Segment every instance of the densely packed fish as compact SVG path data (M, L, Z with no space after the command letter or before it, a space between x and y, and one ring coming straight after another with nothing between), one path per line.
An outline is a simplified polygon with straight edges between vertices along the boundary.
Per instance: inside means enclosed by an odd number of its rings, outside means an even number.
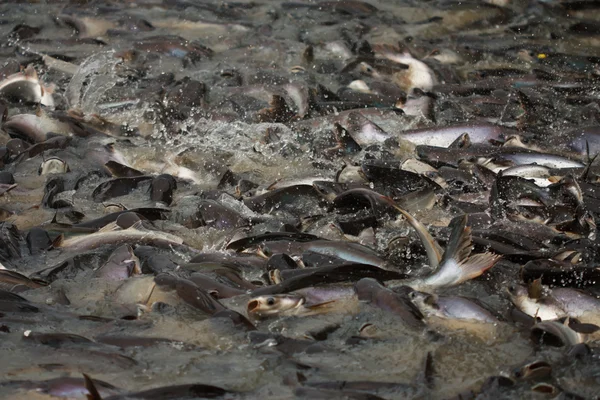
M87 399L401 399L600 398L600 166L600 3L586 0L388 1L321 0L240 2L172 0L10 2L0 4L0 370L0 397L8 399L78 398Z

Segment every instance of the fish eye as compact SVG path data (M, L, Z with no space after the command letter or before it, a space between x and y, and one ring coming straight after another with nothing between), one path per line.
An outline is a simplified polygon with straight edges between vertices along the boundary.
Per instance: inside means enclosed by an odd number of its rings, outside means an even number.
M267 305L272 306L275 304L275 299L273 297L269 297L266 301Z

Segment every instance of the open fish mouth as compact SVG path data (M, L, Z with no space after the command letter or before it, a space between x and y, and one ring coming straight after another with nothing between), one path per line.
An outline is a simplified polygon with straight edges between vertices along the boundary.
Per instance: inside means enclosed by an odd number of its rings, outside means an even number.
M248 303L247 308L248 313L253 313L258 309L260 304L258 300L252 300Z

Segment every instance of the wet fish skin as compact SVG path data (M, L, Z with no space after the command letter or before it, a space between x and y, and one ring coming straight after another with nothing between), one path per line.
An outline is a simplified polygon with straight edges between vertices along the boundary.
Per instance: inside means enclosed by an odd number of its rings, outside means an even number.
M124 280L135 274L140 274L142 273L139 259L135 255L131 245L126 244L116 249L110 256L106 263L104 264L98 269L94 271L94 277L110 280Z
M183 240L177 236L163 232L146 230L143 226L141 220L128 229L105 232L98 232L66 239L62 235L54 241L53 246L56 248L70 249L75 251L88 250L96 248L106 244L139 243L152 244L158 246L168 247L182 244Z
M507 289L511 300L520 310L533 317L539 318L543 321L548 320L555 320L564 317L569 317L576 318L582 322L596 324L600 323L600 300L581 291L569 288L555 288L551 290L547 289L538 297L534 299L525 286L517 285L513 285Z
M485 323L497 323L498 319L487 310L473 302L465 298L456 296L437 296L417 291L410 293L409 297L424 315L431 315L443 318L474 321Z
M555 347L572 346L584 343L586 339L586 335L576 331L570 327L567 319L565 322L559 321L545 321L535 324L531 329L530 336L532 341L537 344L543 344Z
M78 397L87 395L89 392L86 386L83 378L67 377L62 377L41 381L8 381L0 382L0 386L7 387L21 388L27 390L37 390L50 396L65 397ZM93 379L94 385L104 398L121 392L121 389L103 381Z
M275 294L273 295L269 295L254 297L248 302L247 309L248 315L255 318L267 318L277 316L303 314L306 310L303 306L305 302L304 297L298 295L286 294Z
M361 278L375 278L385 280L406 278L406 274L385 270L368 264L352 263L345 263L340 265L333 265L315 268L309 268L293 270L299 273L295 276L291 277L278 284L256 289L252 291L252 295L259 295L287 293L317 285L321 285L329 283L349 282L353 282Z
M405 324L410 327L416 329L421 329L425 327L423 320L423 316L419 310L412 304L408 297L403 296L383 286L373 278L364 278L356 283L354 287L359 300L369 302L374 306L382 309L400 317Z
M151 200L155 201L159 201L163 202L168 205L172 203L173 197L173 193L176 188L177 190L177 183L175 179L172 175L166 174L162 174L153 179L150 185L150 196Z
M219 398L231 392L222 388L215 386L203 384L186 384L184 385L177 385L160 387L137 392L131 392L123 394L112 395L104 398L103 400L122 400L133 399L156 400L166 400L170 399L174 400L182 398Z
M176 277L169 274L163 273L155 276L155 283L159 286L175 291L180 298L187 304L210 315L213 315L218 312L228 310L222 304L212 297L204 290L191 281L186 279Z

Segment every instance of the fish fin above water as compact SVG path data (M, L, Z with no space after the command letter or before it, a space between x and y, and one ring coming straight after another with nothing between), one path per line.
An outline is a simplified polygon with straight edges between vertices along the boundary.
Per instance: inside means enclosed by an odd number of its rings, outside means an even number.
M141 220L136 222L128 228L126 229L128 230L132 230L145 231L149 230L143 225L143 221Z
M450 238L442 259L440 264L443 264L452 260L460 264L461 263L466 261L471 252L472 241L471 228L466 225L467 221L467 215L466 215L453 219L449 226L451 229L451 233Z
M56 248L62 247L63 243L65 240L64 234L60 234L57 238L52 241L51 247Z
M589 323L580 323L572 321L568 324L568 325L571 329L578 333L585 334L593 334L599 331L600 331L600 327L596 325Z
M442 249L436 240L431 235L425 226L404 210L398 207L395 208L402 214L417 233L426 251L431 268L437 269L437 268L442 260Z
M528 288L528 293L530 298L535 299L541 299L543 295L543 289L541 281L541 278L538 278L531 283Z
M121 230L121 229L117 224L118 223L114 222L114 221L104 226L97 231L98 232L109 232Z
M425 359L423 361L423 365L422 369L417 377L418 381L424 383L428 388L432 389L434 386L434 381L435 369L433 363L433 357L431 352L427 352Z
M466 148L470 147L471 143L470 137L468 133L465 132L455 139L448 147L450 149L459 149Z
M470 257L459 264L459 268L461 269L461 275L460 280L456 282L456 284L476 278L495 265L502 257L502 256L493 253L485 252L487 253L477 254Z
M84 378L85 386L89 394L86 394L86 398L89 400L102 400L102 398L92 379L87 375L87 374L83 373L82 374Z

